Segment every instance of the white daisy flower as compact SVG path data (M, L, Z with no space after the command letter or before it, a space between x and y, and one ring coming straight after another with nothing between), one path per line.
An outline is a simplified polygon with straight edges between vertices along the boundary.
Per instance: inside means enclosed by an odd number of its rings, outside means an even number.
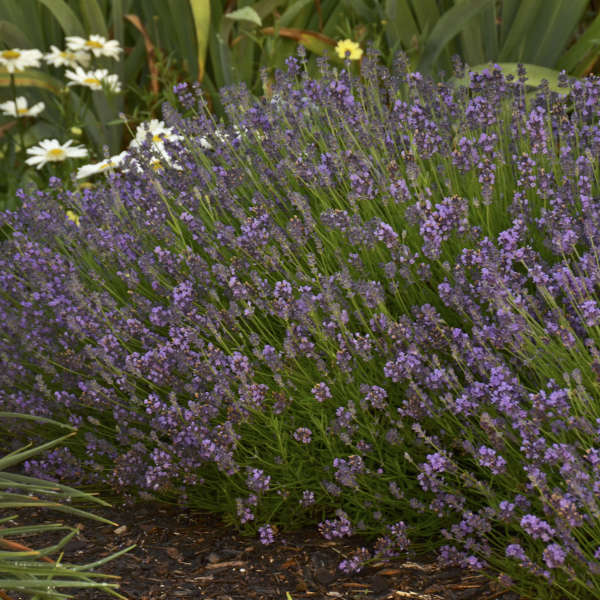
M79 179L85 178L95 174L116 168L123 162L128 155L128 151L124 151L119 154L104 160L97 163L84 165L77 170L76 178Z
M7 49L9 50L0 51L0 66L4 67L8 73L13 73L16 71L21 71L29 67L39 67L43 55L38 49L30 49L26 50L20 49Z
M41 169L47 162L61 162L68 158L77 158L86 157L88 153L86 148L80 145L71 147L73 140L69 140L65 143L61 145L57 139L46 139L40 141L37 145L27 149L26 153L32 156L25 161L27 165L37 165L37 169Z
M18 96L15 101L8 101L0 104L0 108L4 115L18 118L27 117L34 117L40 114L44 110L45 106L44 102L39 102L30 107L28 106L28 102L26 98L22 96Z
M106 56L119 61L119 55L123 50L120 46L118 40L107 40L102 36L95 34L91 34L87 39L76 36L66 36L67 49L73 52L84 51L91 51L95 57Z
M75 68L80 65L86 67L90 64L91 57L86 51L80 50L74 52L69 50L63 51L51 44L51 51L45 54L44 58L47 63L55 67L66 67Z
M116 93L121 91L121 85L117 74L109 74L107 69L101 69L86 71L79 66L74 70L65 70L65 78L72 80L66 85L70 86L75 85L79 85L87 87L93 90L102 90L105 85L111 92Z
M160 144L165 141L177 141L183 139L182 136L175 134L172 128L165 126L164 122L156 119L153 119L148 122L141 123L136 130L134 139L130 143L130 147L136 148L142 145L146 140L149 134L151 135L151 140L154 145Z

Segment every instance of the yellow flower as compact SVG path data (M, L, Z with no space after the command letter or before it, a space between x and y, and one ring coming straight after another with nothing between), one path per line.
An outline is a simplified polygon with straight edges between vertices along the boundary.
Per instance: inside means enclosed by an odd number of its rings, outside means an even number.
M67 219L74 222L77 226L79 226L80 216L75 213L71 210L67 210L66 213Z
M346 52L349 52L349 60L358 60L362 57L363 51L360 47L359 44L349 39L345 39L337 43L335 50L339 57L342 59L346 58Z

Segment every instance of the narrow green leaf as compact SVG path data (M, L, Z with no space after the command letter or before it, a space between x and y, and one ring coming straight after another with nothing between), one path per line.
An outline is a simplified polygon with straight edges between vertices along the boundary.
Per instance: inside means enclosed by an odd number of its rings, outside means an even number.
M279 8L280 5L284 4L285 0L261 0L252 6L252 7L262 20L266 18L266 17L271 15L275 9Z
M16 454L11 454L0 459L0 471L6 469L27 459L27 458L57 445L76 434L75 431L57 439L28 450L24 450Z
M0 39L10 47L27 49L32 47L32 43L24 32L14 24L10 22L2 20L0 23Z
M423 72L430 72L433 67L435 62L448 43L464 28L466 22L473 17L492 4L495 0L468 0L462 4L456 5L452 8L444 13L437 22L427 39L424 50L418 65L418 69Z
M460 42L462 58L466 63L470 65L483 63L486 59L484 50L482 34L482 19L473 18L464 24L464 27L460 34ZM455 0L456 5L464 4L466 0ZM483 13L479 16L483 17Z
M405 48L410 45L411 41L417 37L420 32L414 19L407 0L386 0L385 5L385 18L387 22L385 30L388 45L390 49L396 47L399 41Z
M102 11L96 0L80 0L80 13L83 19L88 33L91 34L98 34L107 37L108 35L108 31Z
M296 18L300 13L303 10L308 6L312 4L314 5L314 0L298 0L288 7L277 21L277 25L280 27L290 27Z
M35 421L35 422L51 424L59 427L67 429L71 431L76 431L75 427L71 425L41 416L21 413L10 412L4 411L0 411L0 418L17 418L27 420Z
M65 36L85 36L84 28L74 12L63 0L37 0L47 7L62 27Z
M436 0L412 0L412 6L421 31L426 30L431 31L440 18L440 13L437 5Z
M262 21L260 17L256 11L252 7L247 6L226 14L225 15L226 18L236 21L243 21L252 23L258 26L262 26Z
M14 73L16 87L34 87L48 90L58 95L64 86L64 83L48 74L41 71L25 70ZM10 74L4 70L0 70L0 87L10 87Z
M558 61L556 65L558 69L563 69L571 73L577 66L581 62L593 51L598 56L598 49L600 45L600 13L596 17L581 36L574 44Z
M553 67L565 48L569 39L573 34L590 0L556 0L552 2L543 2L543 9L535 23L534 29L528 33L525 49L524 60L531 63L549 67Z
M211 21L211 13L210 0L190 0L190 7L193 15L196 38L196 43L198 68L197 81L202 81L204 76L206 59Z
M522 60L523 56L523 51L528 34L530 35L535 22L542 7L540 2L534 0L527 2L521 2L518 11L514 17L512 24L499 54L498 60L503 61L507 61L511 60L516 61Z

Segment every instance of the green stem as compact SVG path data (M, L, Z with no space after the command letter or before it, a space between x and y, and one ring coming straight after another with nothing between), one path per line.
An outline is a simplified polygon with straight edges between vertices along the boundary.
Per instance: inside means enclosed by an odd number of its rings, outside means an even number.
M17 121L17 126L19 134L20 144L20 152L24 160L25 155L24 130L23 131L24 124L22 120L19 116L17 105L17 97L16 86L15 82L14 73L10 73L10 85L14 103L15 107L15 113Z

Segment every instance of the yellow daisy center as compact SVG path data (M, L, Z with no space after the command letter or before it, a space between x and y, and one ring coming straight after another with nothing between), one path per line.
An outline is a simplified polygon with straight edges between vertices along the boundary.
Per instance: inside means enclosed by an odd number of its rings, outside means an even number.
M21 53L15 50L6 50L1 53L2 57L6 59L18 59L21 54Z
M28 108L17 108L16 112L18 113L16 114L26 114L28 112Z
M108 161L104 163L99 167L101 169L99 170L104 170L110 167L114 167L115 165L112 161Z
M96 78L91 77L89 78L85 78L83 81L83 83L91 86L92 85L101 85L101 81L100 80Z
M65 155L65 151L61 148L53 148L48 151L48 155L52 157L58 158L63 156Z
M84 43L87 47L96 48L103 48L103 44L99 42L92 40L88 40Z
M156 159L150 163L153 170L157 171L163 168L162 164L161 164L160 160Z
M162 139L159 134L154 134L152 138L152 141L156 143L157 143L163 140Z

